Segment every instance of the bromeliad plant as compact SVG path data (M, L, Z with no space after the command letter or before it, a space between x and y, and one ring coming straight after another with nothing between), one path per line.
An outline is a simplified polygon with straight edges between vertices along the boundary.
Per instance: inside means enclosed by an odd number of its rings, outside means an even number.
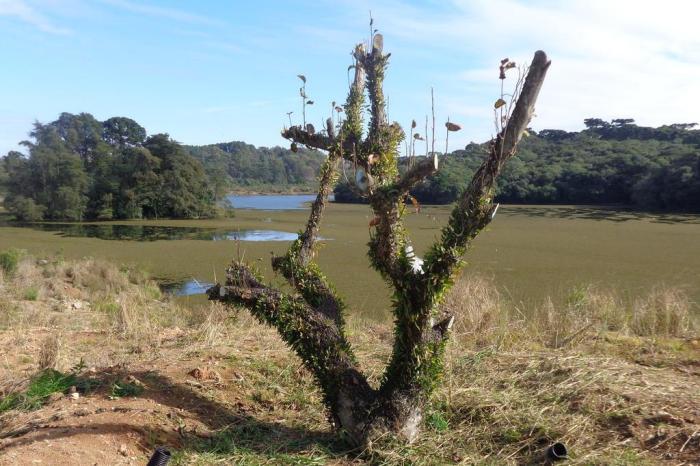
M489 153L458 200L440 237L430 248L422 262L415 255L403 223L404 201L411 188L438 170L438 158L434 151L399 175L397 157L404 134L399 124L387 122L383 83L389 55L384 53L382 35L373 33L369 46L357 45L354 50L354 76L344 108L345 117L337 126L330 117L324 131L311 131L304 126L292 126L281 133L294 144L326 151L328 156L320 171L318 195L312 205L306 227L284 256L272 258L273 269L285 277L296 292L289 294L266 285L251 267L242 261L234 261L228 269L226 285L216 285L208 291L210 299L248 308L259 320L276 328L281 336L295 351L315 377L321 389L332 423L357 445L366 445L379 433L388 431L401 435L410 442L419 434L427 402L439 381L444 365L444 349L455 317L438 313L438 305L461 267L461 258L477 235L494 217L497 206L493 202L495 180L507 160L515 155L517 145L532 117L536 100L550 63L545 53L538 51L513 99L512 111L490 145ZM359 366L346 336L343 316L345 304L314 262L315 245L329 192L337 178L341 162L354 166L358 175L356 187L366 196L374 215L368 248L371 264L394 290L393 311L395 326L395 340L391 357L379 387L371 386ZM369 123L364 122L365 98L369 100ZM447 123L448 132L457 125Z

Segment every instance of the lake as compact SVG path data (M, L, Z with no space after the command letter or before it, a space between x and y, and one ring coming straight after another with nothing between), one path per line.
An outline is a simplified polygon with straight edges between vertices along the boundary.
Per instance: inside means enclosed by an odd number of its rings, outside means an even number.
M51 232L67 237L78 237L95 238L104 240L135 241L184 240L235 241L292 241L299 237L297 233L269 229L239 230L191 227L149 225L85 223L52 223L38 223L20 224L19 227Z
M231 203L235 209L277 210L298 210L307 208L309 203L313 202L317 198L315 194L274 195L273 195L228 195L227 198Z
M630 302L657 286L671 285L680 287L696 301L700 302L700 216L644 213L627 210L581 206L501 206L495 219L475 241L465 257L467 264L463 273L489 277L506 297L526 308L550 297L555 304L565 301L574 288L590 284L615 290ZM144 241L121 239L106 240L87 236L70 236L56 232L27 228L0 226L0 250L12 247L22 248L39 257L58 254L68 258L101 257L119 264L135 265L145 269L162 282L182 284L192 280L206 285L222 279L226 266L234 257L254 262L267 279L278 286L283 286L281 278L271 273L270 254L282 254L289 243L264 236L262 241L215 241L190 238ZM367 249L372 215L368 205L330 204L320 233L330 239L319 242L318 264L348 303L349 313L372 319L387 319L391 294L379 274L369 267ZM267 231L292 234L303 227L308 211L296 208L291 210L237 209L235 218L203 220L173 220L108 222L116 225L163 229L181 228L217 232ZM406 212L406 224L417 255L422 256L440 232L450 213L449 206L424 206L420 213ZM185 304L196 305L205 301L202 295L181 298ZM271 196L261 196L262 205L268 206ZM275 204L298 205L297 201L280 201Z

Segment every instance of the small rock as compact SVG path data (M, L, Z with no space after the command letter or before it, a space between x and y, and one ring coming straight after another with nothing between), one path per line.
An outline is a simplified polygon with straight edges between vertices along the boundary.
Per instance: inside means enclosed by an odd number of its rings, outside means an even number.
M76 400L80 398L80 394L77 392L73 392L68 395L72 400Z
M128 456L129 453L126 445L125 444L121 444L117 452L123 456Z

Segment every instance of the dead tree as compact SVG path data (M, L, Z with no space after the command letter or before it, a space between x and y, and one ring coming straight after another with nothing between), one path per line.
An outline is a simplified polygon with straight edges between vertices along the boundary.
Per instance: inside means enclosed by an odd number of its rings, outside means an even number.
M318 194L312 206L306 227L284 256L272 258L272 268L286 278L296 292L287 293L266 285L246 263L234 261L227 270L226 285L216 285L208 291L210 299L245 307L259 320L276 328L283 340L291 346L316 378L333 424L357 445L367 444L379 432L393 431L411 442L419 433L425 407L443 372L445 347L454 316L438 315L437 306L459 270L463 256L476 236L493 218L496 207L493 202L495 180L507 160L515 155L517 144L529 123L550 62L543 51L536 52L509 116L490 145L489 153L458 200L440 237L429 249L422 264L417 268L408 234L402 222L403 204L410 188L438 170L438 155L427 156L400 175L398 169L398 151L405 134L399 124L387 122L383 83L389 55L383 52L382 35L373 35L371 51L361 44L354 49L354 76L344 108L345 119L336 130L330 118L326 130L317 132L308 127L292 126L281 133L293 143L325 151L328 155L320 173ZM372 387L358 365L344 328L344 303L314 261L314 248L329 193L336 179L343 159L357 168L358 178L375 216L368 246L371 264L394 290L395 341L392 355L379 386ZM369 101L369 123L365 124L363 115L366 97Z

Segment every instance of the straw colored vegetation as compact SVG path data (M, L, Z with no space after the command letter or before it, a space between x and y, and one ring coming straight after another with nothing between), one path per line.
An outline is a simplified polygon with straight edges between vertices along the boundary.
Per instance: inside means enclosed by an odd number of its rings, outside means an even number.
M538 463L546 447L557 440L566 444L570 454L569 464L700 464L700 349L697 317L692 304L681 290L658 287L630 303L611 290L582 286L571 291L562 306L548 300L524 309L497 292L491 279L475 276L457 283L443 305L458 313L443 383L434 396L422 436L411 445L386 437L364 451L353 451L329 427L312 377L272 330L256 323L244 310L234 315L214 303L186 309L161 296L157 286L140 272L92 259L69 261L54 257L38 259L14 250L0 255L0 464L94 464L143 464L157 444L171 447L175 464L519 464ZM376 385L391 350L391 326L351 319L348 326L358 357Z

